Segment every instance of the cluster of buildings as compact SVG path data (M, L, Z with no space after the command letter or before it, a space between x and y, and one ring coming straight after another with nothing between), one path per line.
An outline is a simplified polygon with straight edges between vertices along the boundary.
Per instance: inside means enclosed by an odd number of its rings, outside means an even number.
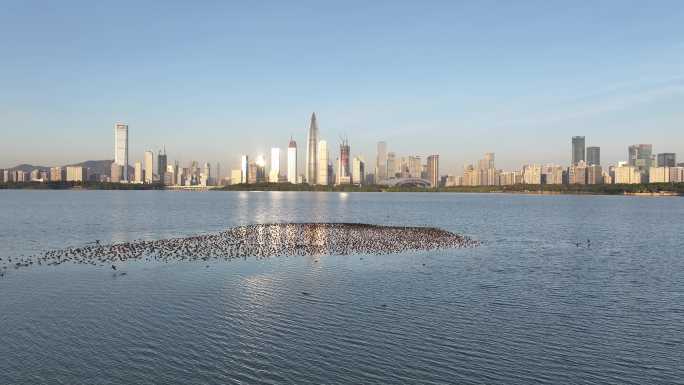
M111 166L109 181L116 183L127 183L146 184L157 183L170 186L210 186L219 184L220 166L217 162L215 169L208 163L204 163L201 167L198 161L191 161L188 167L181 167L178 162L169 165L165 148L158 151L155 163L155 153L149 149L143 153L143 160L134 162L132 176L129 160L129 129L127 124L117 123L115 127L115 158Z
M131 168L129 161L129 128L127 124L117 122L114 127L114 159L109 170L103 172L80 166L52 167L48 169L35 169L29 172L20 170L0 170L0 182L83 182L88 181L103 182L147 184L157 183L172 186L208 186L220 183L220 163L213 167L208 163L204 163L201 167L197 161L193 161L186 167L180 167L178 163L168 165L166 150L161 150L156 154L152 151L145 151L141 160L135 161Z
M321 139L317 118L313 112L310 122L307 136L304 173L300 174L298 168L298 145L291 137L287 149L286 168L281 168L280 159L280 148L272 147L269 163L262 154L253 159L245 153L240 159L240 168L231 171L230 184L277 183L306 183L310 185L347 185L390 184L397 180L414 178L429 181L432 186L439 184L439 155L431 155L427 157L427 163L423 164L420 156L413 156L398 158L394 152L388 152L386 142L379 142L377 146L376 166L374 171L370 170L364 157L360 154L352 157L350 144L346 138L342 138L337 149L331 148L327 140ZM331 151L335 154L333 159Z
M351 148L347 139L341 139L338 156L333 163L328 142L320 137L319 127L315 113L313 113L310 121L307 140L305 168L304 173L300 174L298 168L298 149L296 141L291 138L287 148L286 168L281 168L280 155L280 148L276 147L271 148L270 161L267 168L267 163L263 155L259 155L254 159L250 159L249 155L242 155L240 161L240 168L231 171L230 184L277 183L306 183L312 185L339 185L348 184L361 185L374 182L371 173L367 173L365 159L361 156L351 157Z
M520 170L506 172L495 167L494 161L495 157L494 153L486 153L484 157L474 165L470 163L464 167L463 176L448 176L442 177L442 184L446 186L488 186L526 184L565 184L569 185L662 183L675 183L684 182L684 163L677 164L675 153L661 153L654 156L652 144L637 144L629 146L627 161L605 167L601 165L600 147L594 146L585 146L585 136L573 136L571 142L572 150L571 154L572 164L567 167L552 164L544 165L533 164L523 165Z
M76 166L67 166L63 167L53 167L49 169L33 169L32 171L16 170L12 170L6 169L0 170L0 183L7 183L40 182L44 183L51 182L82 182L96 179L89 179L88 171L86 167ZM97 175L92 175L91 178L97 178Z
M677 163L675 153L654 153L652 144L636 144L628 147L627 160L614 165L602 166L599 146L585 146L585 136L574 136L571 140L571 162L570 166L530 164L523 165L519 170L504 171L495 167L495 153L485 153L483 158L475 163L465 165L461 176L439 174L439 155L429 155L424 159L418 155L400 156L388 150L386 141L378 142L374 170L370 169L363 155L352 156L349 141L342 137L335 148L321 138L316 114L312 113L306 143L304 169L300 174L298 146L291 137L285 154L286 162L281 165L281 148L272 147L268 161L263 154L253 158L245 153L240 158L240 168L232 170L227 178L222 178L220 164L213 167L208 163L190 162L187 167L181 167L178 162L170 165L165 149L155 152L149 150L144 152L141 160L136 160L131 168L129 161L129 126L123 123L116 123L114 127L114 157L110 170L95 172L83 166L71 166L34 169L30 172L18 169L0 170L0 182L77 182L92 181L148 184L155 183L170 186L209 186L231 184L281 183L320 185L362 185L366 184L436 186L493 186L523 184L583 185L606 184L675 183L684 182L684 163Z

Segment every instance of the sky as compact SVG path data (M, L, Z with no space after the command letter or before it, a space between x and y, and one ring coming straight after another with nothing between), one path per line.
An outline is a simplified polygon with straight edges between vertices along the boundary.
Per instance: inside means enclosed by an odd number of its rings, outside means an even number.
M603 165L626 160L628 144L653 143L654 152L674 152L684 162L684 2L680 1L270 1L118 1L114 2L3 0L0 21L0 168L25 163L48 166L114 157L114 123L120 121L130 124L130 163L142 159L144 150L166 148L170 160L220 162L224 171L238 166L241 153L268 155L271 147L286 148L291 135L299 144L302 173L308 118L316 111L322 136L334 149L341 136L348 137L353 155L361 155L374 167L376 142L383 139L398 156L440 154L440 173L459 174L464 164L476 161L486 152L496 152L496 167L511 171L526 163L569 165L572 135L585 135L587 144L601 147Z

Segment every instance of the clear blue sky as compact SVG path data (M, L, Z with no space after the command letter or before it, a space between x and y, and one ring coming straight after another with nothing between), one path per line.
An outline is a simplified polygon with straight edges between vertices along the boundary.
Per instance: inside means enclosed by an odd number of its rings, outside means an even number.
M373 167L377 140L387 140L389 149L403 155L440 153L442 173L459 173L464 162L478 160L484 152L495 151L499 168L512 169L526 162L568 164L571 135L586 135L588 145L601 145L604 164L625 159L629 143L653 143L655 152L676 152L684 162L684 1L371 1L315 1L229 2L54 1L4 0L0 12L0 168L22 163L50 165L113 157L113 124L118 120L130 124L131 162L142 158L143 150L166 146L170 159L220 162L225 170L236 166L240 153L267 153L270 146L286 147L291 133L299 143L302 159L308 116L317 111L322 137L335 144L342 133L349 137L353 154L363 154Z

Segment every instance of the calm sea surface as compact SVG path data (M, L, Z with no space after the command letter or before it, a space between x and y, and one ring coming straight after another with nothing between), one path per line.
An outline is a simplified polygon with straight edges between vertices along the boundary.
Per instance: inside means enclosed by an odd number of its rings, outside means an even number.
M250 258L228 262L127 263L119 267L128 275L115 277L109 268L75 265L10 269L0 281L0 384L379 384L684 384L684 198L378 193L283 193L124 191L0 191L0 258L27 255L53 248L82 245L98 240L105 242L165 238L217 231L240 224L316 221L438 226L483 241L481 248L377 256L284 257L261 260Z

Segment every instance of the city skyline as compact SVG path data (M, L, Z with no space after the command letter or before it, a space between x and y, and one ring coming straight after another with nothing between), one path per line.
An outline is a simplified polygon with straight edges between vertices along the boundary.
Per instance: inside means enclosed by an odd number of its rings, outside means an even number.
M454 171L488 151L494 151L503 169L527 162L567 163L567 137L584 134L588 145L600 145L602 162L615 163L624 159L624 143L650 143L661 152L683 153L684 51L682 18L684 3L664 1L655 5L607 1L590 6L568 3L561 10L522 3L504 4L410 3L366 4L363 12L327 4L265 4L258 8L229 3L170 7L160 21L155 8L104 4L96 9L78 1L48 10L28 0L11 6L12 11L0 16L0 32L17 37L7 44L0 79L6 91L0 97L4 140L0 141L0 168L26 163L41 165L74 163L87 159L110 158L111 122L125 121L132 127L130 155L165 146L183 163L202 158L213 163L229 164L247 148L266 155L275 140L284 149L291 134L300 145L300 159L305 157L307 115L315 109L329 141L343 134L352 139L355 151L374 164L376 141L387 141L397 153L440 153L440 168ZM204 21L193 31L182 28L189 14ZM304 28L302 18L311 22Z
M133 165L133 177L126 178L124 171L130 168L128 161L129 129L127 124L117 122L114 126L114 158L111 162L111 170L96 173L81 165L63 167L55 166L43 169L33 167L31 171L1 169L0 182L73 182L77 181L141 183L150 184L157 183L168 186L216 186L230 184L279 183L307 183L311 185L363 185L374 184L393 185L406 183L430 187L481 186L494 186L524 184L536 185L626 184L676 182L684 182L684 163L676 163L676 153L655 153L652 144L633 144L628 146L626 161L601 165L601 146L586 146L586 136L571 136L570 167L552 163L525 163L520 168L505 170L495 166L495 153L489 151L476 163L464 163L462 175L447 172L441 173L439 167L439 154L429 154L424 164L422 155L414 153L398 158L396 152L387 152L387 142L378 140L374 173L362 154L353 154L347 137L339 136L339 157L333 159L330 155L327 141L320 136L316 113L312 112L307 133L307 152L304 174L299 173L296 142L290 136L284 167L281 172L282 155L279 147L271 147L268 162L263 154L258 154L255 161L249 161L249 154L241 154L239 168L230 170L227 179L221 172L220 162L214 168L206 161L201 169L199 161L193 160L188 167L182 167L178 160L169 166L165 146L158 152L156 171L154 153L151 149L144 152L143 161L136 160Z

